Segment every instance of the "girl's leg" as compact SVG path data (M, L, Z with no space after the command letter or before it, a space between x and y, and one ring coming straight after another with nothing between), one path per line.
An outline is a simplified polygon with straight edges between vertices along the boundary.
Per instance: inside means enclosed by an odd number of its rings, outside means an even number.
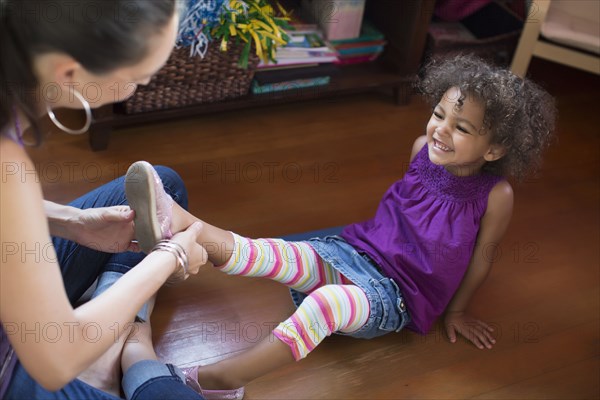
M302 293L308 293L327 284L347 284L351 282L325 262L307 242L289 242L279 239L250 239L242 237L236 234L232 234L234 243L232 255L226 263L217 267L222 271L231 275L268 278L279 282Z
M352 285L326 285L315 290L307 297L292 316L277 327L273 332L273 336L267 337L256 346L241 354L214 364L202 367L197 369L197 379L202 389L233 389L243 386L254 379L285 365L303 358L328 336L337 331L348 333L358 330L367 322L370 310L367 296L359 287Z
M289 242L279 239L249 239L213 226L203 221L204 228L197 241L206 249L210 261L219 269L227 274L244 276L269 278L284 284L291 288L304 293L308 293L317 288L327 284L352 284L349 280L325 262L321 258L307 242ZM177 232L186 228L193 223L200 220L190 214L176 205L173 208L173 218L171 230Z
M288 242L278 239L261 239L253 240L244 238L201 221L205 225L202 233L198 238L198 243L206 249L210 261L220 269L228 274L258 277L266 277L280 282L300 292L309 293L313 290L326 284L347 284L351 282L322 260L309 244L302 242ZM151 165L145 162L137 162L129 168L126 179L127 189L132 206L136 211L137 230L138 237L143 237L145 242L142 247L151 248L157 238L187 229L190 225L199 220L177 204L165 200L167 184L156 176Z
M366 294L320 258L311 246L303 242L287 242L277 239L248 239L223 230L202 221L205 227L197 241L205 248L211 262L226 273L237 275L265 277L281 282L294 289L310 294L291 317L273 330L273 337L267 338L253 348L235 357L205 367L188 370L191 378L197 380L203 389L235 389L260 376L294 360L300 360L316 347L325 337L336 331L351 332L358 330L366 323L370 312L369 304ZM170 212L171 218L170 232L174 233L184 230L199 219L175 204Z

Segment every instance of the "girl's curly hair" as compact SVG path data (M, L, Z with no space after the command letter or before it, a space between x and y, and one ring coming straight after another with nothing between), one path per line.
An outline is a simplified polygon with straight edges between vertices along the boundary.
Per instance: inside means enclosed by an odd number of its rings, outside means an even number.
M543 151L549 146L554 132L556 113L555 101L545 90L527 79L522 79L505 69L493 66L472 55L460 55L450 59L430 61L425 67L423 76L418 83L418 90L435 106L450 87L456 87L460 89L462 100L466 97L471 96L485 104L484 125L492 135L492 142L504 146L506 153L501 159L484 164L483 170L496 175L514 176L519 182L539 168Z

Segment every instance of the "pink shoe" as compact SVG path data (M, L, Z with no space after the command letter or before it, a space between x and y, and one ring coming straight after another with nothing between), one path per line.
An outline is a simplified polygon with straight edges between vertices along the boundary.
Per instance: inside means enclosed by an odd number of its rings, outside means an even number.
M159 240L172 238L172 234L170 230L172 215L173 200L165 191L161 180L152 165L145 161L137 161L130 166L125 177L125 190L127 199L130 206L135 212L134 226L136 238L143 252L149 253Z
M202 389L197 379L199 366L194 367L182 370L186 378L186 385L201 395L207 400L242 400L245 392L244 387L231 390L210 390Z

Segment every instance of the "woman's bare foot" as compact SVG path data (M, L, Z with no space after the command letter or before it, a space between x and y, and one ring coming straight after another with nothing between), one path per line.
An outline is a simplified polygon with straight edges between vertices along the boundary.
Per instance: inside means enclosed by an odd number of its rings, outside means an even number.
M158 359L153 347L151 326L149 322L135 322L133 331L132 331L124 345L121 358L121 365L123 372L126 372L131 366L140 361L145 360L156 360Z
M132 331L133 325L127 330L126 330L110 348L95 362L87 369L79 375L78 379L98 389L118 397L120 397L121 367L121 355L126 341Z
M153 310L156 298L156 294L148 302L148 314L145 322L136 322L133 324L133 328L123 346L121 357L121 367L123 372L127 371L132 365L139 361L146 360L156 360L157 358L152 341L152 332L150 322L150 317Z
M132 322L113 345L95 362L82 373L79 375L78 379L98 389L118 397L121 395L122 360L127 344L138 339L134 337L139 329L140 323L134 323ZM147 301L147 316L149 320L155 304L156 294ZM150 346L152 345L151 340L151 330L150 333ZM149 325L149 321L146 325Z

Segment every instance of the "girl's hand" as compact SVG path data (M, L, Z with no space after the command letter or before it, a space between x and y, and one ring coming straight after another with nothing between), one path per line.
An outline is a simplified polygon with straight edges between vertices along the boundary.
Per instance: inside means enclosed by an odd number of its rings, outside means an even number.
M173 236L170 241L177 243L186 251L189 263L188 268L188 273L192 275L197 274L201 266L206 265L208 261L208 256L206 250L199 244L197 242L198 237L201 233L204 225L200 222L196 222L185 230L178 233ZM188 277L182 277L184 279Z
M93 208L81 210L74 220L74 241L84 246L107 253L117 253L129 251L140 251L139 246L132 241L134 237L133 221L134 217L134 211L127 206L112 206L114 207Z
M491 349L496 342L491 333L494 329L482 321L475 318L463 312L448 312L444 320L446 331L451 343L456 343L456 333L459 333L474 344L480 349L486 348Z

